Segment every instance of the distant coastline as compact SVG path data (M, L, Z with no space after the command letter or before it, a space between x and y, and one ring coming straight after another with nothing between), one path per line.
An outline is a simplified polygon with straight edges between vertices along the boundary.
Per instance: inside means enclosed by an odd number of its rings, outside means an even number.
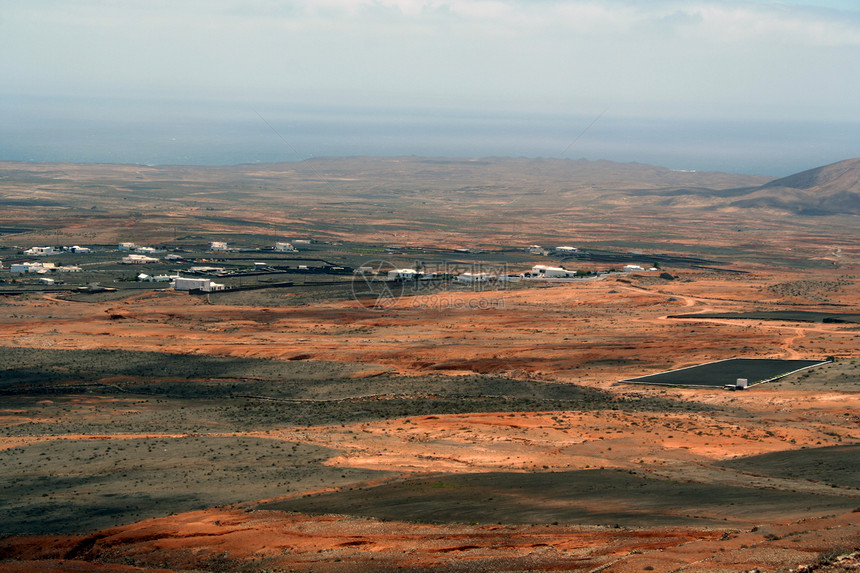
M296 108L288 106L258 110L279 134L275 134L250 107L219 105L190 109L188 103L145 104L140 102L121 102L103 107L105 102L67 101L32 102L21 96L0 96L0 161L143 164L148 165L228 165L301 161L316 157L383 156L468 157L542 157L648 163L682 171L714 171L773 176L781 176L860 154L860 122L743 121L644 119L613 116L611 111L583 133L595 115L567 116L445 110L405 110L398 111Z

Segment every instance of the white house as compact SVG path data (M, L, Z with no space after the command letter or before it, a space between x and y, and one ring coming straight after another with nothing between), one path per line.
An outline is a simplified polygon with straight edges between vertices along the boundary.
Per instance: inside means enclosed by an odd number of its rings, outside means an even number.
M53 247L49 246L43 247L35 247L35 246L25 250L23 253L32 256L43 256L52 255L56 254Z
M277 252L296 252L297 250L291 243L287 242L276 242L274 249Z
M555 251L565 253L573 253L578 252L578 248L570 246L557 246L559 247L555 247Z
M294 239L292 242L297 245L310 245L312 241L309 239Z
M485 282L496 279L496 275L488 273L474 273L466 272L458 275L457 280L460 282L468 283Z
M51 278L43 277L38 280L43 284L48 285L53 285L55 284L55 280Z
M210 243L209 251L228 251L227 242L214 241Z
M388 281L399 280L413 280L417 278L419 274L418 271L411 269L396 269L388 271Z
M90 253L92 252L90 248L78 246L79 245L76 245L66 248L67 251L77 254L85 254Z
M22 263L15 263L11 264L9 269L11 273L36 273L45 274L48 270L52 270L55 268L53 263L24 262Z
M139 273L137 276L136 280L142 282L152 282L153 280L152 276L145 273Z
M34 263L12 263L9 268L11 273L25 273L30 272L30 266Z
M148 255L153 254L157 252L157 249L156 249L152 247L143 246L139 246L134 249L136 253L138 253Z
M211 279L199 278L192 278L176 277L174 280L174 289L177 291L185 291L198 290L206 292L211 292L224 290L225 286L222 284L214 283Z
M623 267L624 272L629 272L644 271L645 269L641 266L640 265L628 264Z
M536 265L532 268L531 275L533 277L562 278L575 277L575 271L569 271L560 267L551 267L543 265Z
M124 264L143 264L154 263L159 262L159 259L138 254L130 254L130 255L123 257L121 262Z
M129 251L133 250L136 247L135 243L131 242L122 242L118 244L118 250L121 251Z
M530 245L525 249L527 253L534 254L544 254L544 250L542 246L538 245Z

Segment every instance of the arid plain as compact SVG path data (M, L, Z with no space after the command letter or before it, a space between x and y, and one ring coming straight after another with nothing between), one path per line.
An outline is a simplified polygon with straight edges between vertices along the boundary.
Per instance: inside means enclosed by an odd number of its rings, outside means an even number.
M851 320L787 319L784 311L839 315L855 313L860 299L860 258L856 159L775 183L761 176L679 172L644 165L559 160L347 159L227 168L0 164L0 195L4 210L0 250L4 265L28 259L22 249L42 245L92 245L96 254L57 256L84 269L54 289L4 271L0 288L0 352L3 356L0 415L0 508L7 517L0 529L0 571L60 570L375 571L786 571L804 566L837 571L836 557L860 549L860 324ZM587 275L580 279L466 284L449 279L396 290L377 307L353 274L311 275L285 270L268 284L197 296L127 279L141 270L116 266L116 244L127 240L177 254L164 273L199 265L238 267L251 260L287 268L318 260L348 269L360 266L498 268L517 274L539 263L595 273L633 263L660 269ZM633 385L623 379L734 357L835 360L831 363L742 391ZM307 238L311 244L283 258L269 247L289 238ZM261 279L249 273L222 279L236 288ZM205 246L222 240L244 252L212 253ZM561 244L579 248L576 256L553 251ZM118 290L80 291L93 284ZM526 251L541 244L547 254Z

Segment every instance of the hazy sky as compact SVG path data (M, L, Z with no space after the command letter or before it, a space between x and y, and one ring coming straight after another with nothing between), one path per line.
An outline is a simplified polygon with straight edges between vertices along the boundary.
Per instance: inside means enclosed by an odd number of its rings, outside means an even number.
M496 0L138 0L119 1L97 0L0 0L0 96L23 98L54 96L147 102L182 100L193 102L230 102L251 106L332 106L560 114L594 116L608 108L612 118L855 121L860 115L860 3L854 0L794 1L752 1Z

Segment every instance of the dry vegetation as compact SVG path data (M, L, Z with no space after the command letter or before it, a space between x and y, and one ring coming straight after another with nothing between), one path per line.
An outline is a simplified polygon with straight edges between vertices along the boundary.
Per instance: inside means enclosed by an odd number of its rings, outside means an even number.
M259 248L283 237L311 236L319 241L308 255L350 267L376 257L407 265L419 259L505 262L522 271L534 264L578 263L516 250L532 243L706 258L714 264L667 266L656 272L478 290L450 285L405 295L385 310L368 310L352 298L349 282L296 280L296 286L200 296L149 289L92 295L35 292L0 297L0 486L6 494L0 498L0 570L131 571L143 570L450 571L784 571L804 565L834 572L837 558L860 546L860 358L856 323L788 320L786 312L850 314L860 300L860 254L856 221L848 217L788 218L779 211L715 208L714 195L689 189L729 190L764 183L760 178L671 172L645 166L531 161L450 162L414 159L348 160L236 168L148 168L132 166L4 165L0 193L16 226L0 237L5 263L23 258L13 246L113 243L123 239L190 250L217 239ZM834 355L836 362L741 392L625 385L621 379L737 356L817 359Z

